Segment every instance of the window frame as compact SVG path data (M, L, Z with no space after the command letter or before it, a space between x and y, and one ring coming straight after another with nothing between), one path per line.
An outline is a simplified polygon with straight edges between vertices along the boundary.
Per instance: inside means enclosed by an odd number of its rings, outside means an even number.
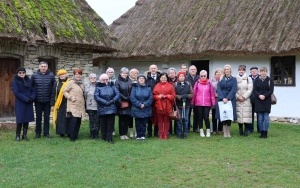
M287 87L293 86L291 87L296 86L296 82L295 84L296 78L295 79L296 74L296 70L295 72L296 66L296 56L272 56L270 61L271 67L270 77L274 82L274 86L289 86ZM278 77L281 81L281 83L278 83ZM288 82L292 81L291 82L291 83Z

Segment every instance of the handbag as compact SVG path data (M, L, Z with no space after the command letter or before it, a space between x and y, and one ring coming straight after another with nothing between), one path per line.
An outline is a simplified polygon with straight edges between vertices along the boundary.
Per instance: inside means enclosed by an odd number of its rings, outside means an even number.
M120 107L121 109L129 107L129 102L127 101L121 101Z
M169 114L169 118L173 120L177 120L181 118L180 115L178 108L176 104L176 100L174 99L175 104L174 102L175 106L175 111L173 107L172 109L173 110L172 113Z
M274 93L272 93L271 98L271 104L274 105L277 103L277 99Z
M219 101L218 104L219 107L220 121L231 120L233 121L234 119L233 112L233 108L232 103L233 102L229 101L226 103L222 102L224 101Z

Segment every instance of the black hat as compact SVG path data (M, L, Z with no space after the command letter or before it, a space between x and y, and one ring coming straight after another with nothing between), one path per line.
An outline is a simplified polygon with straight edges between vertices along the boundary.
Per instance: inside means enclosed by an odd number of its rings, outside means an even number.
M19 73L17 72L22 71L26 73L26 69L23 67L21 67L17 69L16 73Z
M137 76L137 80L138 79L141 77L143 77L146 81L146 76L142 74L141 74Z
M255 69L259 70L258 69L258 67L254 67L256 66L252 67L251 66L250 70Z

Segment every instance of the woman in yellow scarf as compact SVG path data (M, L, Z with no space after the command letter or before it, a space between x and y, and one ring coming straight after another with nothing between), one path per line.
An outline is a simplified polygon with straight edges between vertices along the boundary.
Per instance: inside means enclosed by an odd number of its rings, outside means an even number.
M69 130L67 122L66 112L67 104L67 99L63 96L63 91L66 85L69 80L68 78L67 71L63 69L62 69L57 72L58 79L54 85L53 88L52 95L51 104L53 111L52 110L53 125L56 130L56 134L59 134L61 138L62 137L69 134Z

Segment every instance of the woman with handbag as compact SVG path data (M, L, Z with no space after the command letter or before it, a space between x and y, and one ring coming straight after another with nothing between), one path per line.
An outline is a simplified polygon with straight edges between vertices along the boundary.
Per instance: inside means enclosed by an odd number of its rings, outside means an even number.
M156 118L157 120L158 125L159 139L168 139L168 133L170 124L170 120L169 116L173 111L173 107L176 94L175 93L174 87L172 84L168 83L168 77L167 73L161 73L160 78L160 82L156 84L153 90L153 96L155 103Z
M119 91L120 95L120 103L118 107L119 123L119 131L120 139L123 140L127 140L129 139L127 135L129 126L132 121L131 120L131 106L130 99L131 85L132 83L128 75L129 71L128 68L124 67L122 68L121 68L119 76L115 84L116 89Z
M207 71L205 70L201 70L200 73L200 79L196 81L195 85L194 86L194 95L191 102L194 107L195 111L195 113L198 117L198 123L200 130L200 136L203 137L210 137L210 127L209 114L211 107L215 105L216 104L215 95L214 89L210 81L207 77ZM203 125L203 120L205 121L206 131L206 135L204 134Z
M260 129L260 134L261 132L260 138L267 138L268 131L269 127L269 114L271 111L271 95L273 94L274 88L274 83L267 74L267 68L265 67L261 67L260 70L260 74L259 79L257 79L254 83L254 87L253 91L255 98L255 112L257 113L258 119L258 125Z
M189 111L191 106L191 100L193 96L193 90L191 84L189 83L185 80L186 72L179 72L177 78L178 76L178 82L175 83L176 102L177 108L178 106L179 114L181 115L177 122L177 131L176 133L178 138L185 139L187 138L188 128Z
M224 74L220 80L217 86L218 99L216 117L217 119L221 119L220 113L219 102L222 102L222 104L229 104L228 102L230 101L232 105L233 114L231 115L233 116L232 120L230 119L224 120L222 121L224 138L225 137L231 137L230 132L230 128L232 121L237 119L236 110L236 98L237 86L237 82L236 78L232 76L232 71L231 66L227 64L227 65L224 66L223 72Z
M137 137L136 135L136 140L145 140L146 138L146 126L150 117L152 116L152 106L153 98L152 94L151 87L146 84L146 76L140 74L137 78L138 83L134 83L132 89L131 93L130 98L132 104L131 111L132 116L135 117L135 122Z

